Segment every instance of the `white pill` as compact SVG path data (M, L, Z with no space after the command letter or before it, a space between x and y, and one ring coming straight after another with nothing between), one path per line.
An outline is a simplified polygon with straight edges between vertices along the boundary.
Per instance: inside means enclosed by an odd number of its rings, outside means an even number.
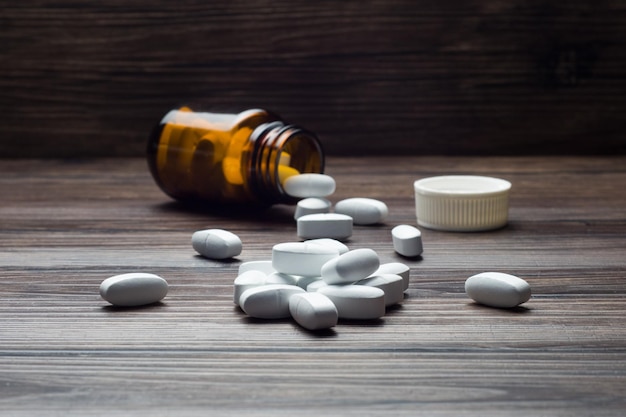
M485 272L469 277L465 283L465 290L468 296L478 303L493 307L506 308L511 308L519 305L529 300L531 295L531 289L529 284L524 280L513 275L496 272Z
M349 249L346 245L339 241L335 239L325 238L306 240L307 243L314 244L319 244L327 246L334 248L338 250L339 254L347 253Z
M252 317L264 319L276 319L290 317L289 304L289 298L293 295L299 293L306 293L303 289L296 286L277 284L265 285L248 289L244 291L239 300L239 305L245 313Z
M325 295L318 293L293 294L289 300L289 308L291 315L298 324L307 329L311 330L326 329L335 326L338 320L338 312L333 302Z
M314 292L318 291L321 287L329 285L322 279L318 280L313 282L307 285L306 290L308 292Z
M386 204L379 200L368 198L348 198L335 203L334 212L347 215L353 218L353 223L357 225L369 225L383 222L386 218L388 214L388 208Z
M416 228L410 225L400 225L392 228L392 238L394 250L399 254L408 257L415 257L421 254L423 251L421 236L421 232Z
M314 197L310 197L301 200L297 203L295 212L294 217L296 220L300 217L310 214L323 213L330 213L331 203L328 199Z
M336 186L335 180L331 177L327 175L314 173L307 173L303 174L295 175L287 177L282 185L287 194L294 197L306 198L311 197L325 197L334 193Z
M340 255L334 248L316 244L310 244L306 242L286 242L275 245L272 249L272 266L276 271L291 275L306 276L315 276L317 277L321 275L321 267L329 260Z
M265 282L267 284L276 284L293 285L297 285L298 279L296 276L278 272L273 273L268 275Z
M195 250L202 255L210 259L224 259L233 257L239 255L242 250L242 243L239 237L233 233L222 229L208 229L194 232L192 236L192 245Z
M380 264L379 258L376 252L371 249L364 248L353 250L327 261L321 268L321 275L323 280L328 284L341 284L352 283L367 277L377 270Z
M356 283L358 285L362 285L379 288L385 292L385 305L388 306L400 303L404 298L404 284L401 276L393 274L384 274L372 277L361 280Z
M257 270L248 270L238 275L234 282L234 295L233 300L236 305L239 305L239 300L241 296L247 289L265 285L267 277L265 273Z
M339 318L348 319L376 319L382 317L385 313L385 299L384 291L378 288L359 285L328 285L318 289L317 293L325 294L335 305L338 312Z
M404 290L408 289L409 285L410 273L410 268L405 264L398 262L387 263L381 264L377 271L372 274L372 276L387 274L393 274L401 276L403 280Z
M238 271L239 275L250 270L254 270L262 272L268 275L276 271L275 270L272 265L272 260L260 260L258 261L250 261L240 264Z
M110 277L104 280L99 287L101 297L105 300L114 305L121 306L140 306L155 303L163 299L166 295L168 291L168 285L167 281L159 276L148 273L128 273Z
M302 277L297 277L297 280L296 285L306 290L309 285L315 282L323 280L320 278L322 277L314 276L300 276Z
M321 213L317 214L312 214L303 216L297 219L297 236L304 239L330 238L338 240L344 240L348 238L352 235L353 227L353 222L351 217L345 215L334 213Z

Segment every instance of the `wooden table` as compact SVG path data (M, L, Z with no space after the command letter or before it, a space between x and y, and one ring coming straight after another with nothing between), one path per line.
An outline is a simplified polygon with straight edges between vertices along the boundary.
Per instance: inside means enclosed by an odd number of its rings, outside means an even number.
M370 247L378 252L383 262L402 261L411 266L411 283L404 303L376 322L342 321L333 330L315 333L304 330L290 320L265 321L250 319L232 304L232 283L240 262L270 258L272 244L296 240L293 207L277 206L266 212L214 213L191 210L169 200L154 184L142 159L70 160L0 160L0 416L168 415L173 416L239 415L270 416L371 415L484 416L622 416L626 406L626 156L610 158L531 157L509 158L329 158L326 171L337 179L338 188L333 201L358 195L385 200L391 210L385 225L356 227L348 247ZM425 250L422 259L404 259L393 252L389 229L401 223L415 224L412 182L420 177L454 173L492 175L513 182L508 227L487 233L448 233L422 229ZM150 271L168 279L171 291L162 303L138 309L115 309L99 298L98 286L108 276L131 271ZM534 296L522 307L511 311L476 306L464 293L464 280L471 274L491 270L512 273L529 281ZM244 246L242 254L228 263L196 257L189 241L193 231L208 228L225 228L241 236Z

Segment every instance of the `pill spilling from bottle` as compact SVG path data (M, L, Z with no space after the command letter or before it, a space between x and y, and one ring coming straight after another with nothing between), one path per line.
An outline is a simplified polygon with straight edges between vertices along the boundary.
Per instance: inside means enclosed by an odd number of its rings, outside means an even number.
M330 176L322 174L310 173L306 173L304 174L292 175L287 177L282 184L286 193L294 197L308 198L313 197L326 197L334 193L336 188L335 180Z
M375 320L384 316L389 307L402 303L410 286L410 267L402 262L382 262L378 253L370 248L349 248L345 242L353 235L355 226L384 225L390 211L384 202L370 198L354 197L340 200L333 206L330 199L336 188L335 179L320 173L304 172L291 165L297 159L284 149L276 154L279 165L276 170L280 187L287 196L296 200L294 218L296 225L296 236L302 240L278 243L271 246L271 259L247 261L240 264L233 282L233 301L247 316L267 320L291 318L300 326L309 330L327 329L336 326L340 320ZM530 285L521 278L500 272L485 272L468 277L465 282L465 293L476 303L497 308L512 308L529 301L531 294ZM116 306L135 307L159 302L167 295L169 287L166 280L152 273L136 272L106 278L100 285L100 293L103 299ZM224 261L241 255L243 248L241 238L229 231L215 228L195 231L191 238L192 248L204 258ZM412 225L402 224L391 228L388 247L403 258L417 258L423 251L421 231ZM236 157L227 153L220 156L220 168L229 185L237 185L239 180ZM188 115L177 117L189 121Z

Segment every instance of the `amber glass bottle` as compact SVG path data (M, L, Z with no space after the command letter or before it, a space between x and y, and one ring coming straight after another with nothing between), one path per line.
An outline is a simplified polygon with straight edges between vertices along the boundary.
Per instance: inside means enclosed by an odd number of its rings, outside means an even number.
M218 203L257 203L265 205L280 203L292 203L296 202L283 191L282 182L288 176L300 173L322 173L324 168L324 154L316 135L297 126L287 124L276 115L264 110L254 109L237 114L204 113L192 111L186 107L168 112L151 134L148 144L147 155L149 167L156 182L165 193L178 200Z

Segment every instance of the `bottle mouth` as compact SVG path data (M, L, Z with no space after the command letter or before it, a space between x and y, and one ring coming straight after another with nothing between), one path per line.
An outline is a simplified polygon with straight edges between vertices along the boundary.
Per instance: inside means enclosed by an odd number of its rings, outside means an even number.
M258 200L273 203L295 204L299 200L288 195L281 184L289 176L304 173L322 173L324 169L324 159L322 146L315 134L294 125L288 125L280 121L275 121L260 125L254 130L250 138L253 145L248 172L250 179L251 190Z

